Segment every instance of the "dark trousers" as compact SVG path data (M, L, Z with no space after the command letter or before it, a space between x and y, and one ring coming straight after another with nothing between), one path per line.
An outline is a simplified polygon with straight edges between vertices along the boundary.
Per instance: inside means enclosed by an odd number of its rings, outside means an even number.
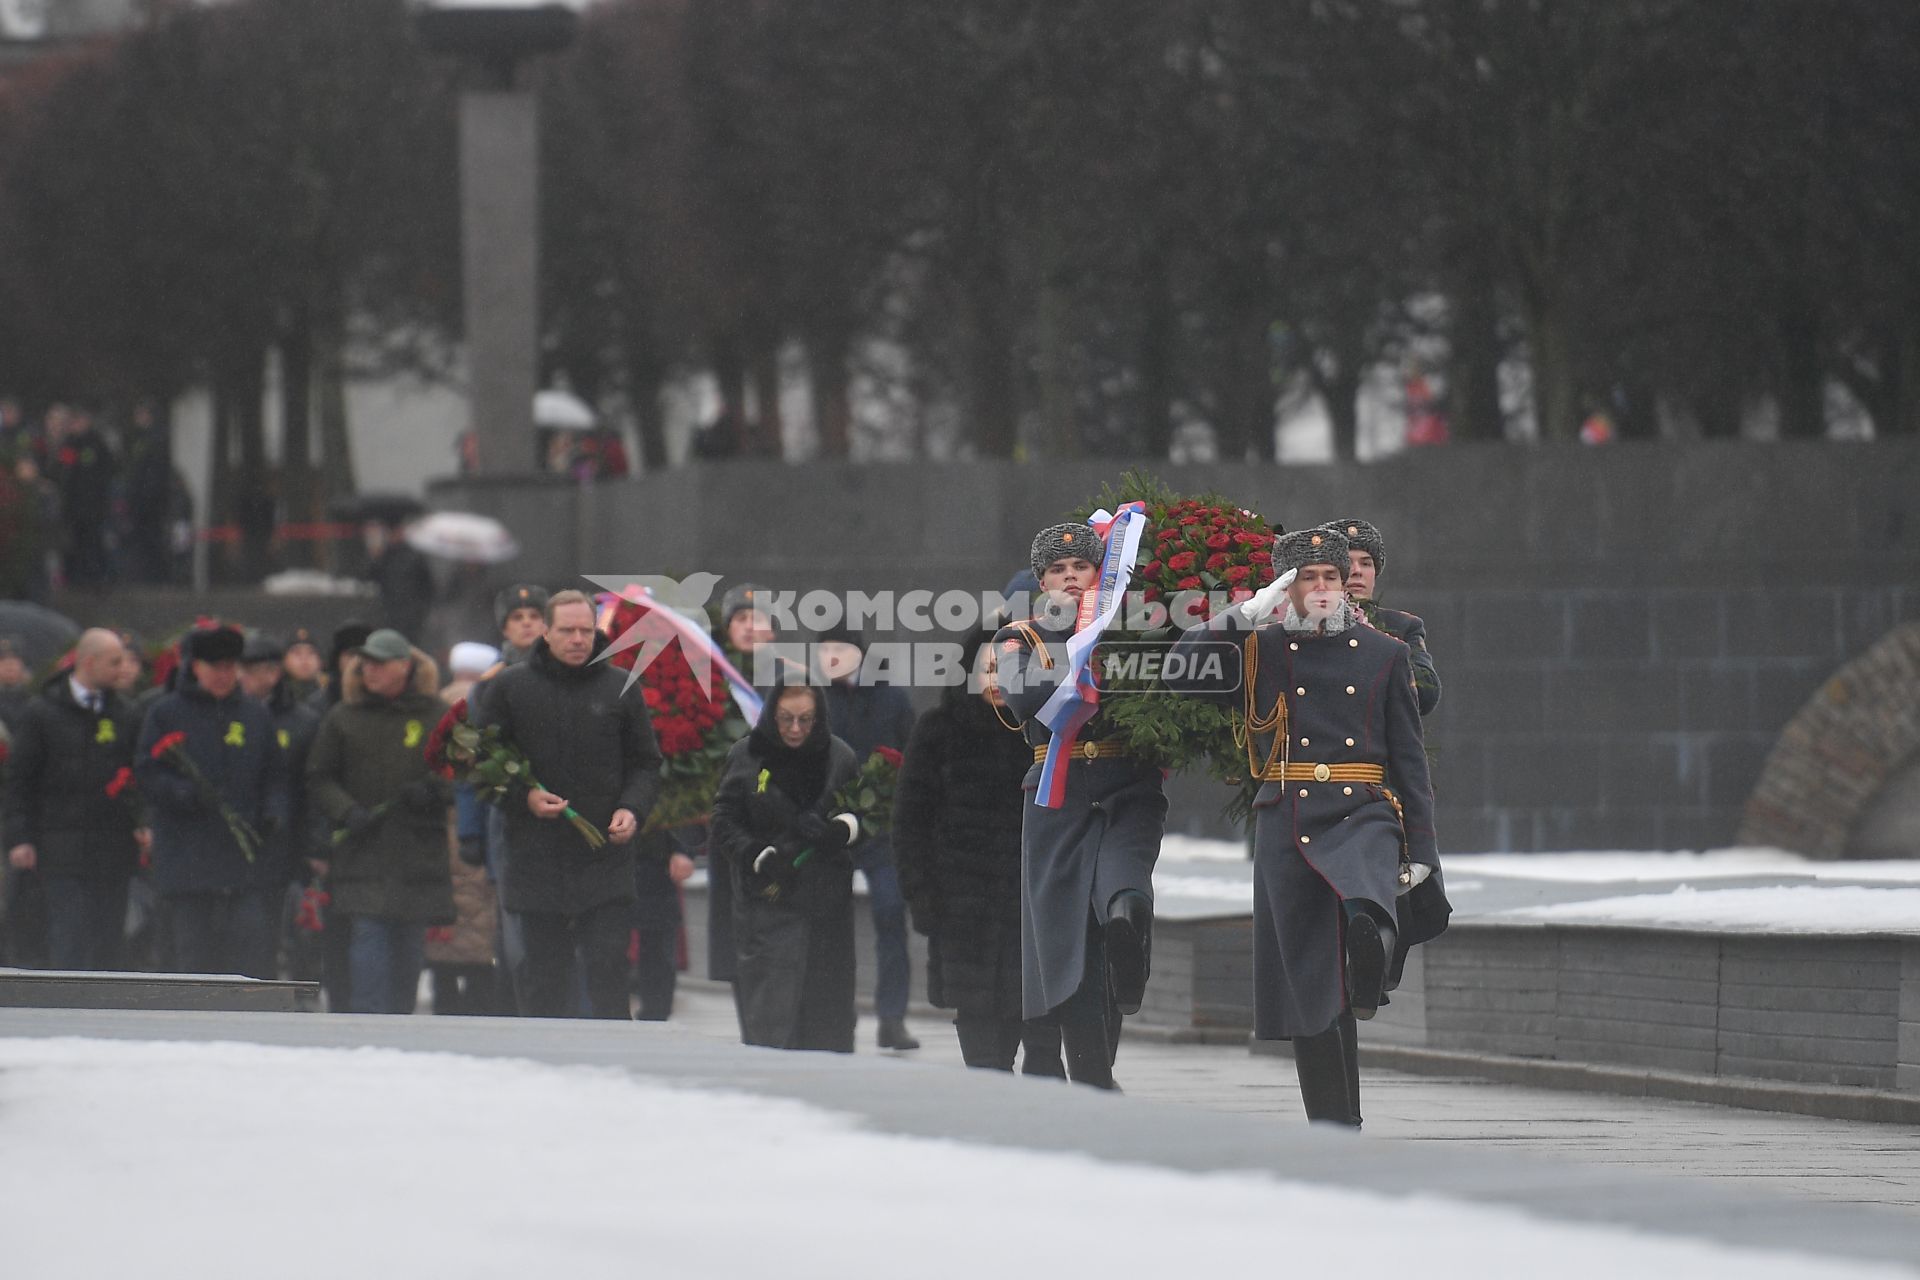
M275 925L277 913L272 893L261 888L200 893L168 894L166 916L171 943L171 959L174 971L186 973L234 973L256 978L275 977Z
M430 967L432 979L432 1012L436 1015L474 1015L483 1016L512 1011L501 1007L494 965L434 965Z
M52 968L62 970L117 970L124 966L124 940L129 880L124 876L86 877L57 875L46 877L48 961Z
M45 878L36 870L8 870L9 883L6 910L4 959L9 966L22 968L44 968L49 964L48 911Z
M665 1021L671 1016L677 983L677 955L681 923L680 905L677 890L672 894L644 894L635 907L634 922L637 939L634 988L639 1000L638 1020Z
M630 1019L626 954L632 910L630 901L605 902L577 915L541 912L514 912L520 923L526 950L515 983L523 1014L538 1017L565 1017L574 1015L578 988L574 977L576 952L583 964L589 1005L593 1018Z
M377 1014L413 1014L417 1003L418 982L424 965L426 925L358 916L352 920L349 949L351 1012Z
M910 973L905 902L890 844L886 840L867 840L856 852L854 866L866 879L871 913L875 931L876 979L874 1000L876 1017L883 1020L904 1020L909 999Z
M1063 1079L1066 1074L1060 1051L1060 1036L1057 1028L1027 1022L1016 1016L1004 1016L960 1011L953 1019L965 1064L972 1068L1012 1072L1017 1053L1023 1049L1022 1074Z

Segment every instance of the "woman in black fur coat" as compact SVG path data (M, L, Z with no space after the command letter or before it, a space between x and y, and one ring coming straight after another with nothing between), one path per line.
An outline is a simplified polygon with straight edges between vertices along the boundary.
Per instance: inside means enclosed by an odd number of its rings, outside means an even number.
M901 883L915 929L930 939L926 989L932 1005L956 1010L955 1025L967 1065L1010 1071L1022 1043L1026 1042L1025 1073L1063 1077L1058 1031L1023 1024L1020 922L1022 814L1028 797L1020 785L1033 761L1032 748L998 716L999 692L993 683L992 629L971 635L965 649L973 681L946 689L939 705L922 715L914 727L896 787L893 838Z

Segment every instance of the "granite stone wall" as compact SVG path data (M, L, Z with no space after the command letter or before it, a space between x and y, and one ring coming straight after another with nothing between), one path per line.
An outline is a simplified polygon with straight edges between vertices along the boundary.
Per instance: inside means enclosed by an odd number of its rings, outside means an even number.
M1920 445L1715 444L1578 447L1446 446L1367 466L1160 466L1157 471L1178 490L1218 490L1291 528L1353 514L1380 524L1389 544L1381 598L1425 617L1445 689L1430 723L1443 849L1695 848L1729 843L1778 732L1830 675L1920 609ZM513 527L527 551L506 573L563 582L577 573L713 572L792 590L999 588L1024 562L1031 534L1135 463L1079 461L1041 464L714 464L590 488L544 479L451 482L435 489L435 505L496 513ZM1174 829L1226 835L1211 788L1175 782Z

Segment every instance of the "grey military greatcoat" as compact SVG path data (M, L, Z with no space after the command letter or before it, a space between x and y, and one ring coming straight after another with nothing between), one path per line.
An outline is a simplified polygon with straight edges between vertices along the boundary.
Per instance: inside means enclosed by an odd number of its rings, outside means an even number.
M1175 650L1219 658L1222 677L1209 694L1244 706L1244 678L1252 671L1255 715L1265 718L1284 705L1285 720L1270 733L1253 735L1256 761L1268 766L1255 800L1254 918L1255 1034L1260 1039L1287 1039L1324 1032L1346 1007L1343 930L1349 909L1367 910L1392 923L1401 856L1438 869L1431 788L1409 646L1361 622L1328 634L1289 632L1276 623L1251 630L1232 612L1182 637Z
M1084 982L1089 931L1104 924L1113 895L1128 889L1152 896L1152 876L1164 831L1167 806L1159 768L1124 756L1087 756L1085 747L1105 741L1110 731L1097 713L1077 735L1079 748L1068 761L1065 797L1060 808L1048 808L1032 802L1044 767L1036 760L1022 783L1028 797L1022 831L1022 939L1023 1017L1038 1018L1063 1005ZM1027 622L1003 629L996 635L1001 683L1009 710L1023 722L1027 740L1038 749L1047 744L1050 734L1034 718L1053 692L1065 667L1067 633Z

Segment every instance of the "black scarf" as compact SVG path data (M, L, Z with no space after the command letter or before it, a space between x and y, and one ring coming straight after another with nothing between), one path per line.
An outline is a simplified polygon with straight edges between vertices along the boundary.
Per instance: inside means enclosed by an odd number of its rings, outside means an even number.
M758 721L751 732L751 752L769 774L769 782L797 807L808 808L819 798L826 784L831 736L824 696L818 688L807 686L812 696L814 721L807 738L798 748L790 748L782 741L775 720L780 694L787 690L777 688L770 691Z

